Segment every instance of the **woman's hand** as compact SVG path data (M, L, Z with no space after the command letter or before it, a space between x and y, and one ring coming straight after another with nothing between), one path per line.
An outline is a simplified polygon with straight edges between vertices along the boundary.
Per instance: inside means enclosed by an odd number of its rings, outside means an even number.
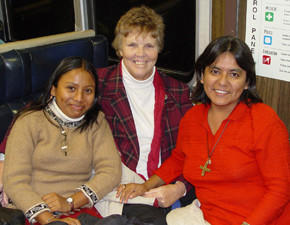
M146 181L142 184L131 183L127 184L120 184L117 188L117 193L116 197L118 198L120 195L120 203L124 202L126 204L128 201L128 199L132 199L138 196L143 196L145 192L155 187L158 187L166 183L161 179L161 178L154 174L154 175L151 176L149 180Z
M4 165L4 161L2 160L0 160L0 202L3 207L5 207L9 204L7 195L5 193L3 187L2 180Z
M115 189L117 192L116 197L118 198L123 190L126 188L126 184L119 184L119 186Z
M180 182L176 182L178 183L172 184L164 185L157 188L154 188L150 190L144 194L144 197L149 197L156 198L158 201L159 208L160 207L166 208L170 206L179 199L183 196L186 191L186 187L185 187L184 183Z
M143 182L143 184L130 183L128 184L120 184L116 189L117 193L116 195L117 199L120 195L120 199L119 201L120 203L124 202L126 204L128 201L128 199L132 199L138 196L142 196L148 190Z
M9 206L8 205L9 203L8 198L3 189L3 185L1 183L0 185L0 202L3 207Z
M61 219L54 218L56 219L54 219L49 222L59 221L67 223L69 225L81 225L81 222L77 219L72 218L68 217Z
M77 219L68 217L60 219L55 217L49 211L45 211L41 213L35 218L38 223L43 224L50 224L52 222L59 221L67 223L69 225L81 225L80 221Z
M61 196L56 193L50 193L43 196L42 199L48 206L50 208L51 212L69 212L71 208L70 207L69 203L65 200L67 199Z

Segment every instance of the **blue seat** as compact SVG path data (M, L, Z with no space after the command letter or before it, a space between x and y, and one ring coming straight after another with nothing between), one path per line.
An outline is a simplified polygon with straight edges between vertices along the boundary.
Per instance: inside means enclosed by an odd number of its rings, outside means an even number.
M17 111L23 107L32 100L37 99L43 90L48 79L60 61L64 58L71 56L79 56L91 61L96 68L108 66L108 50L107 41L105 37L101 35L96 35L96 36L77 39L40 46L33 47L17 50L11 50L0 54L0 143L1 143L12 120Z

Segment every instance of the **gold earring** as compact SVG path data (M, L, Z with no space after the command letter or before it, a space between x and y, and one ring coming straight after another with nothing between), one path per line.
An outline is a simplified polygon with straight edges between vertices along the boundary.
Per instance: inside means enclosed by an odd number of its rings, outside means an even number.
M51 95L47 102L47 103L51 101L51 100L55 97Z

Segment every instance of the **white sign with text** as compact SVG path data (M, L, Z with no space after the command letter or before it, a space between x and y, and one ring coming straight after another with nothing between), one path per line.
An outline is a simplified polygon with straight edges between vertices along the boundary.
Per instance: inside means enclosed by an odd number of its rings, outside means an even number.
M247 7L246 36L245 41L249 46L253 54L254 59L256 63L256 70L258 75L290 82L290 0L247 0Z

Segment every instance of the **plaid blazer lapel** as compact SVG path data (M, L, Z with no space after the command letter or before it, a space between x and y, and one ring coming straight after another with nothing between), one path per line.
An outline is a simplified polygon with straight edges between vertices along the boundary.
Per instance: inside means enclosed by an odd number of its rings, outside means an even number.
M120 122L124 129L128 138L131 142L133 148L127 149L119 149L120 152L121 150L126 164L127 165L132 168L137 166L137 163L139 158L139 146L136 129L133 117L129 103L126 93L125 88L122 81L122 77L120 72L119 66L114 72L111 77L108 81L108 86L107 95L110 96L111 101L110 102L112 108L118 117ZM127 164L131 163L136 164L132 167Z

